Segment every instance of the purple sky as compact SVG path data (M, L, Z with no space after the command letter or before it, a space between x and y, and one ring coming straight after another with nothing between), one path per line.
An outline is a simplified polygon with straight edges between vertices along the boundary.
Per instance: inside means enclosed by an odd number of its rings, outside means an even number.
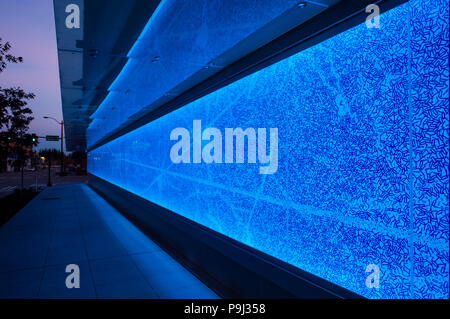
M35 133L39 136L52 135L60 135L60 127L56 122L41 118L45 116L52 116L58 120L62 119L56 39L53 6L53 0L1 0L0 21L0 36L2 40L10 42L12 46L11 52L15 55L23 57L24 62L20 64L8 64L7 68L0 75L0 87L20 86L27 91L36 93L36 98L29 103L35 117L30 126L30 132ZM41 138L38 148L60 148L59 142L47 142Z

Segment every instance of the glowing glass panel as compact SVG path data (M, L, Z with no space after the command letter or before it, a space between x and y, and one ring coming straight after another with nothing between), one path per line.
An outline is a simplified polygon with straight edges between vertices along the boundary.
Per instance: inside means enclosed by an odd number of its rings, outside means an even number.
M91 173L205 226L367 297L374 298L449 298L449 197L449 133L448 1L409 1L382 15L380 29L369 29L363 24L227 86L90 152L88 169ZM225 128L278 128L279 144L278 171L271 175L259 175L259 163L229 164L172 164L169 154L175 142L169 139L170 133L176 127L186 127L192 135L193 120L201 120L203 129L216 126L223 134ZM367 288L367 265L377 265L380 270L380 288Z

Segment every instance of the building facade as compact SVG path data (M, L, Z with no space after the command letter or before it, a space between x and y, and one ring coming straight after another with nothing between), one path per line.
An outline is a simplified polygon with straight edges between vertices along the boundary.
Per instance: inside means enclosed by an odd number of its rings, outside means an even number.
M123 30L100 43L110 51L98 50L93 39L108 26L92 31L102 22L91 18L93 8L80 1L85 16L80 29L72 30L57 25L64 22L63 3L55 4L62 87L65 81L77 86L79 92L63 91L64 123L82 121L84 128L65 128L69 137L73 131L73 147L85 147L88 152L88 171L92 178L92 185L114 202L122 193L142 201L141 209L130 204L130 215L188 263L232 296L276 296L281 295L306 296L317 287L333 296L379 298L449 298L449 238L448 37L448 0L379 1L375 6L368 1L321 1L293 3L289 1L165 1L151 3L138 15L139 1L131 1L127 17L119 17L111 29ZM208 246L210 257L225 255L230 265L226 271L196 251L194 243L207 244L200 233L214 241L216 248ZM267 288L244 290L234 278L249 272ZM187 247L175 240L184 226L195 240ZM79 62L63 48L66 34L73 38ZM112 7L103 10L105 22L118 8ZM65 78L65 70L81 73ZM130 16L135 14L136 22L130 26ZM243 251L245 257L233 259ZM245 286L253 284L241 278ZM145 209L160 214L155 217Z

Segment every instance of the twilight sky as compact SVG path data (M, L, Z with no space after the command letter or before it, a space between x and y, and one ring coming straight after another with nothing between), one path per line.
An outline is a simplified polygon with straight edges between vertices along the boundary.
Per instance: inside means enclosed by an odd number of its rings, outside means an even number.
M35 118L30 125L30 133L35 133L39 136L52 135L60 135L60 126L52 120L43 119L42 116L52 116L58 120L62 119L56 39L53 6L53 0L1 0L0 15L0 36L3 41L8 41L12 46L11 53L17 56L23 56L24 62L20 64L8 64L6 69L0 75L0 87L20 86L28 92L36 93L36 98L29 103ZM39 148L60 148L59 142L46 142L44 138L40 140Z

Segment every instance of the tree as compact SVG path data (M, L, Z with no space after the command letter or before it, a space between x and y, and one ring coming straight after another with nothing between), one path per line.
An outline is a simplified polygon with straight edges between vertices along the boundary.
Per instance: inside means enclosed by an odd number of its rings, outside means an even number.
M29 157L33 146L37 146L38 142L38 137L34 134L27 133L29 129L29 125L33 119L31 109L27 107L28 101L35 98L34 93L28 93L19 87L5 88L0 87L0 159L6 160L9 155L16 155L22 166L25 160ZM9 53L11 46L8 42L3 43L0 36L0 74L5 69L8 63L22 63L24 58L14 56Z
M7 62L14 63L19 63L23 62L23 58L21 57L16 57L8 53L6 53L10 50L11 46L8 41L7 43L2 44L2 39L0 36L0 73L6 68L6 64Z

